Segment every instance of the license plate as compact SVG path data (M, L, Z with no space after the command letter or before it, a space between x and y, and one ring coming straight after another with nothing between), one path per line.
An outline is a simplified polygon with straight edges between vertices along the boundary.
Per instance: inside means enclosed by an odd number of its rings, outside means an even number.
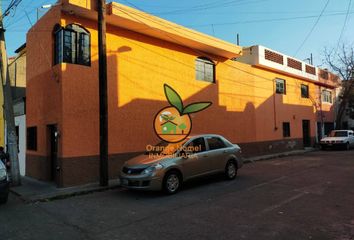
M128 185L129 183L128 179L121 179L121 184L124 185Z

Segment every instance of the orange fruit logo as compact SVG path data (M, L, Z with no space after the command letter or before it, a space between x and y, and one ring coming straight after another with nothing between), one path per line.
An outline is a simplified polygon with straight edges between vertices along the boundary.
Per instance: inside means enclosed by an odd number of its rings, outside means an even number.
M192 122L189 114L198 112L204 110L212 104L211 102L198 102L190 104L185 107L184 106L181 98L176 91L166 84L164 84L164 89L165 95L167 99L171 106L165 107L158 112L155 117L154 122L154 128L155 132L160 139L169 142L174 143L179 142L183 140L190 134L192 127Z

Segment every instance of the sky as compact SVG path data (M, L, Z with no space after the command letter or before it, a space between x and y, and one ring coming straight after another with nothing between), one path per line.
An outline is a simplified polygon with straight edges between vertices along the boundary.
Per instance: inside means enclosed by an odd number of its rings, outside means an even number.
M236 43L236 37L239 33L241 46L262 45L275 50L302 60L309 58L312 52L315 66L325 67L323 63L323 53L325 48L336 49L340 44L354 45L354 0L220 0L181 0L177 1L163 0L117 0L115 1L144 11L162 18L206 34L211 35L229 42ZM8 56L13 56L15 50L25 42L28 29L36 22L38 12L39 17L45 14L46 9L41 9L42 5L55 3L55 0L23 0L20 4L10 15L5 17L4 24L6 31L6 40ZM3 8L4 10L11 0L3 0Z

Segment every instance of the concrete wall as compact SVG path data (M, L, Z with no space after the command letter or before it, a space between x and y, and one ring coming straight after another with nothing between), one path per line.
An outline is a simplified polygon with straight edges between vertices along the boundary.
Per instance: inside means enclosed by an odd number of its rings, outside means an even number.
M243 147L246 156L283 151L302 148L302 120L310 120L311 128L311 136L314 140L316 128L316 107L314 103L317 86L313 83L269 70L230 60L198 51L186 46L182 46L109 25L107 29L109 134L110 176L116 177L123 162L131 157L144 150L147 144L153 144L159 141L152 127L155 114L162 108L169 105L162 90L165 83L173 87L181 96L185 105L199 101L210 101L214 104L205 111L190 115L193 122L192 133L213 133L220 134ZM96 22L60 13L54 10L44 16L36 26L27 35L28 61L32 63L27 70L28 79L27 102L27 126L38 126L38 151L27 151L29 176L46 179L48 150L47 125L57 123L60 134L58 153L60 169L58 184L62 186L69 186L98 180L99 131L97 37ZM63 26L74 23L84 26L91 33L91 67L64 63L54 66L46 59L53 59L53 39L51 31L58 22ZM208 57L216 63L216 83L211 83L195 80L195 59L200 56ZM287 84L287 95L275 94L274 78L283 78ZM290 122L292 136L283 138L282 122ZM301 98L300 84L308 84L311 98Z
M20 173L23 177L24 176L26 172L26 116L24 115L19 116L15 117L15 125L19 127L19 150L18 157L19 159Z

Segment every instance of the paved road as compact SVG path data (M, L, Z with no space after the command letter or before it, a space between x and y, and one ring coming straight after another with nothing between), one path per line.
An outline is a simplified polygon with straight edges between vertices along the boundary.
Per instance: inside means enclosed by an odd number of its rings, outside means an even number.
M354 150L349 151L336 151L314 152L299 156L294 156L247 164L240 171L236 181L225 181L219 176L192 182L186 185L184 190L173 196L167 196L157 193L133 192L119 189L44 203L26 204L12 196L8 204L0 207L0 239L34 239L38 240L45 239L93 239L97 240L106 239L236 239L277 239L281 240L288 239L301 240L306 239L333 240L345 240L354 239Z

